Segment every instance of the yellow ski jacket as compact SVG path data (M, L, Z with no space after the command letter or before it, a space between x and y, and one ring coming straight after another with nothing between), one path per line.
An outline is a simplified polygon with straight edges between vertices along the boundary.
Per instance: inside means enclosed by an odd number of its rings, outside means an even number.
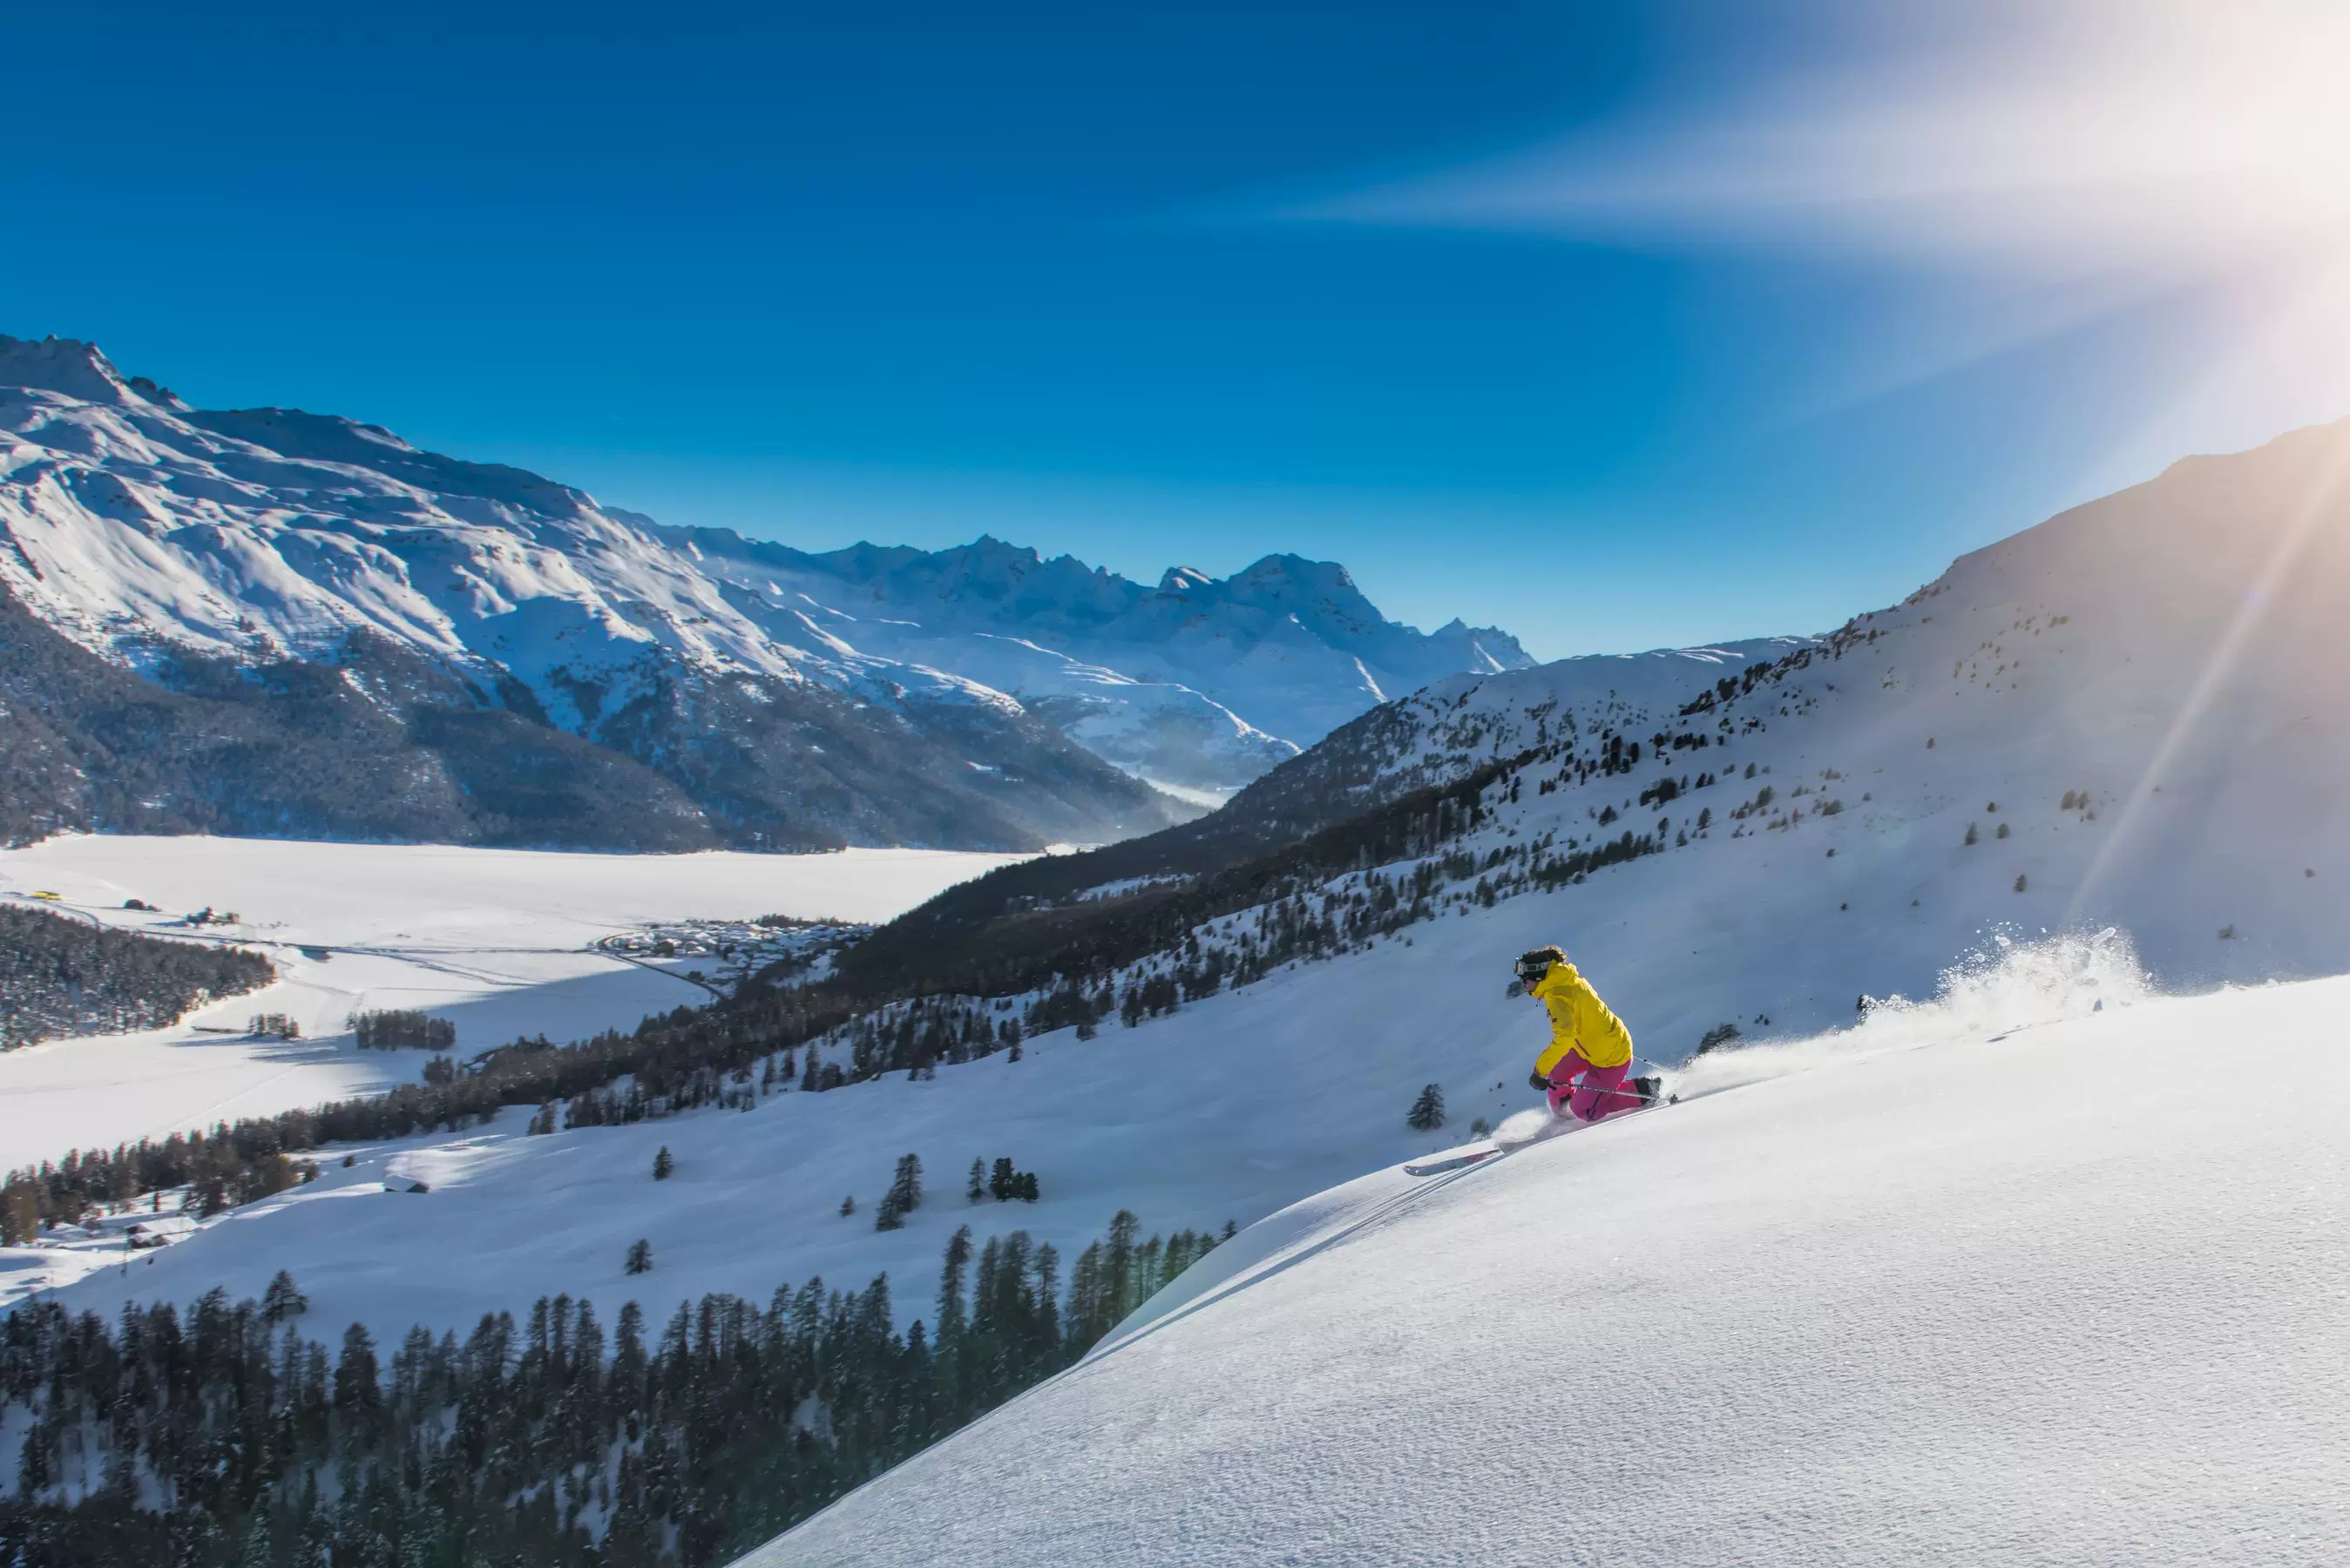
M1538 1059L1534 1071L1547 1077L1570 1049L1579 1051L1584 1060L1593 1067L1616 1066L1631 1061L1634 1047L1628 1031L1569 961L1554 963L1529 993L1546 1006L1553 1028L1553 1041Z

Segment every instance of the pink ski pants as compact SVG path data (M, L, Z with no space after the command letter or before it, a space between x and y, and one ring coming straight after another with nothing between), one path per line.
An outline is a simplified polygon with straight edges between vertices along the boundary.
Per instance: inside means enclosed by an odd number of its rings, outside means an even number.
M1577 1051L1570 1050L1551 1070L1548 1100L1553 1114L1569 1116L1588 1122L1640 1106L1639 1092L1626 1085L1632 1065L1630 1062L1600 1068L1588 1064Z

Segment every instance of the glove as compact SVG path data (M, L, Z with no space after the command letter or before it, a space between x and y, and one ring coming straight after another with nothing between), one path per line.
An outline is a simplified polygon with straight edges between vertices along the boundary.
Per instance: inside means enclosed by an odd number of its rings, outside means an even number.
M1538 1090L1546 1091L1552 1086L1550 1079L1538 1071L1530 1075L1530 1085Z

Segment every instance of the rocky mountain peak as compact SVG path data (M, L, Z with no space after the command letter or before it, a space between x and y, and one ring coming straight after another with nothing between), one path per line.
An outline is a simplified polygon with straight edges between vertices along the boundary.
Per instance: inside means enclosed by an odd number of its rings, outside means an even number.
M50 336L38 340L20 339L0 333L0 386L20 386L61 393L83 401L109 406L133 406L151 403L170 409L182 406L169 390L144 378L125 378L96 345L78 339Z

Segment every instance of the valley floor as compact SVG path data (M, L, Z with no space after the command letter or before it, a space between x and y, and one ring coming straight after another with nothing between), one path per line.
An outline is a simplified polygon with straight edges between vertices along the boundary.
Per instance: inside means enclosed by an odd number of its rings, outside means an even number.
M200 837L120 837L73 835L0 853L0 898L105 924L188 940L230 940L265 951L281 974L274 987L206 1006L170 1029L60 1041L0 1054L0 1169L64 1153L380 1091L421 1075L426 1053L357 1051L344 1020L359 1009L425 1009L455 1023L461 1054L542 1033L559 1042L635 1023L648 1013L709 1000L688 973L720 967L706 957L616 956L593 944L690 919L746 921L764 913L863 924L881 921L1015 857L872 848L797 857L734 853L632 856ZM255 1040L244 1027L263 1012L290 1014L302 1040ZM241 919L191 928L185 917L204 909ZM130 898L160 907L151 913L124 909Z

